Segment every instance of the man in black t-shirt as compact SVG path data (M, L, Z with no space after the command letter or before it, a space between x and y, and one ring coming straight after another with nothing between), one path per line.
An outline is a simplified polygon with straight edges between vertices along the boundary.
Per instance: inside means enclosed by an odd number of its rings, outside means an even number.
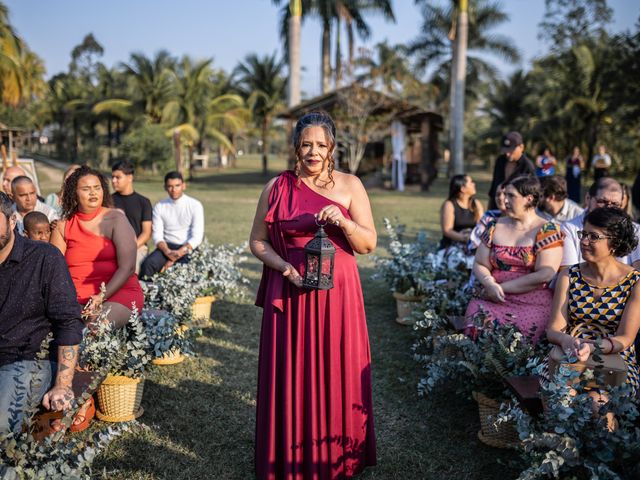
M491 187L489 193L489 209L496 209L495 196L498 186L511 179L521 175L535 175L535 165L529 160L524 151L525 148L522 136L519 132L512 131L503 136L501 142L501 147L502 153L496 160Z
M134 191L133 182L134 178L134 167L128 162L123 160L115 163L112 167L112 184L115 191L112 197L116 208L121 209L125 214L133 228L137 237L137 246L136 273L138 273L141 264L147 253L147 243L151 237L152 229L152 209L150 200Z

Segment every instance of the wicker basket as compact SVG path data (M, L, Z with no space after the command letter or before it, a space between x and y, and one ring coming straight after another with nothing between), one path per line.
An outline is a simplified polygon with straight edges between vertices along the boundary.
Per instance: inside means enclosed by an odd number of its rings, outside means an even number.
M96 415L98 419L109 422L125 422L133 420L142 415L143 409L141 406L144 384L144 379L121 376L108 375L97 390L98 404Z
M207 296L203 297L197 297L195 301L192 306L192 314L194 321L194 325L202 327L206 327L211 325L211 313L212 305L215 300L215 296Z
M397 309L397 315L396 322L402 325L412 325L416 322L411 317L413 310L417 308L418 304L422 301L422 297L413 296L409 296L394 292L392 296L396 299Z
M519 437L516 429L514 423L503 423L495 424L496 419L500 409L500 403L479 392L472 392L473 397L478 403L481 428L478 433L478 437L481 442L487 445L497 448L511 448L516 447L519 443Z
M185 357L182 355L180 350L165 352L162 357L153 359L152 363L156 365L172 365L180 363L184 361Z

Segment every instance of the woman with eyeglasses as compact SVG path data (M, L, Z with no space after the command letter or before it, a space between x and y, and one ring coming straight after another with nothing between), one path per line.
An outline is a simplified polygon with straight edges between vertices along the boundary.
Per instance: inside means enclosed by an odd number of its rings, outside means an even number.
M620 262L617 258L627 256L638 244L632 219L620 208L597 208L586 215L583 229L577 232L583 261L570 267L558 276L553 303L552 314L546 335L551 343L561 346L568 355L574 356L580 361L585 361L594 350L596 341L600 344L604 354L619 353L627 365L627 383L637 392L640 382L640 370L638 366L634 344L640 325L640 287L637 287L640 273L628 264ZM594 406L599 407L598 402L608 401L604 393L593 391ZM579 324L585 324L575 338L568 334Z
M489 314L489 319L504 323L514 324L521 332L537 342L546 328L550 312L552 293L548 286L558 270L562 256L563 237L559 225L544 219L537 214L536 207L541 194L539 180L533 176L519 176L508 182L505 187L505 215L490 221L482 235L482 242L476 253L473 272L483 289L482 296L471 301L466 311L466 318L470 325L478 313L483 312Z

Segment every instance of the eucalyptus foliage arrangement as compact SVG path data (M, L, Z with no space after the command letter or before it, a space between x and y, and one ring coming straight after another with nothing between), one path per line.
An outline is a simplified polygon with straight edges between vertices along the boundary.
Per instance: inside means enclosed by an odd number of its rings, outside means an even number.
M627 385L607 389L608 402L601 404L594 416L593 402L586 387L589 377L584 375L579 379L579 373L561 366L557 374L548 382L543 383L541 393L545 403L545 414L534 419L516 405L504 406L498 421L516 420L519 434L523 444L522 457L528 467L519 476L519 480L548 479L592 479L615 480L640 478L640 437L638 403ZM606 414L613 415L614 420L608 419Z
M205 240L191 255L190 263L177 263L165 272L154 275L151 283L142 283L143 290L145 295L145 304L148 308L170 312L183 324L189 324L192 319L192 305L197 297L213 295L219 298L226 296L240 297L246 294L246 286L249 282L242 273L240 265L247 258L243 255L246 250L246 243L241 246L232 246L228 245L214 246Z
M104 309L85 331L83 340L79 348L79 366L95 371L107 369L109 374L126 376L132 378L139 378L143 377L152 357L148 339L146 333L145 326L139 317L137 309L134 308L127 324L123 328L115 329L113 325L107 318L108 310Z
M493 321L475 320L482 323L476 330L475 337L462 333L453 333L439 336L436 341L432 341L433 348L431 352L416 352L413 357L424 366L426 373L419 383L418 390L421 395L428 395L445 382L454 381L457 390L461 393L468 394L473 390L479 391L491 398L498 399L506 398L504 381L505 377L530 375L542 361L544 346L533 347L527 337L511 324L503 324ZM434 322L433 318L425 317L425 323ZM452 350L455 354L451 355Z
M212 295L221 298L226 296L233 297L244 297L246 293L246 287L249 283L248 279L241 273L240 264L247 260L246 253L248 246L246 241L241 246L223 245L214 246L205 239L201 245L193 252L190 263L194 271L193 281L198 285L199 296Z
M141 319L144 324L150 348L153 354L154 358L162 358L165 354L176 353L181 353L187 355L193 355L193 330L181 324L176 317L167 312L159 310L146 310L141 314Z
M390 257L382 257L374 256L373 259L376 265L376 272L373 276L374 279L382 279L387 283L393 292L415 296L420 296L424 294L420 280L428 273L428 262L427 257L434 246L427 241L426 232L419 231L414 242L405 242L404 236L406 228L400 224L394 226L389 219L383 218L385 229L390 239L388 250Z
M114 438L131 428L131 424L123 423L94 432L88 436L77 436L65 437L64 429L37 441L34 436L35 416L39 409L39 404L35 402L25 408L25 428L21 429L17 422L17 405L10 407L11 417L9 421L12 431L8 433L0 433L0 478L5 480L40 479L66 480L71 479L92 479L91 465L96 455L106 448ZM65 412L61 421L62 425L68 428L82 403L91 395L86 392L79 399L75 399L71 408ZM27 394L27 387L22 380L22 376L18 373L15 379L17 387L14 398L16 402L18 398ZM52 338L50 334L42 345L37 357L40 361L48 359L48 344ZM93 390L104 375L97 375L88 390ZM31 384L30 389L38 389L39 385Z

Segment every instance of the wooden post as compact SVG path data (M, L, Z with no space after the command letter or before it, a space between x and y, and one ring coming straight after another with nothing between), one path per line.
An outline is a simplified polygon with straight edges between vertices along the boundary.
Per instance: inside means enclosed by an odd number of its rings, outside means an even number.
M2 171L5 172L9 168L8 157L6 148L4 144L3 143L0 147L0 153L2 157Z

